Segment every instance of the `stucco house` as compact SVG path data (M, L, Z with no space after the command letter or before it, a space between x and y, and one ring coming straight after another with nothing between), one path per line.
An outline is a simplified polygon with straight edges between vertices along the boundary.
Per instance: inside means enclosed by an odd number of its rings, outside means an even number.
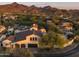
M73 24L69 22L66 22L62 23L62 28L69 31L72 30L73 30Z
M35 47L39 47L39 42L41 39L42 33L39 31L30 30L26 31L17 33L13 36L10 36L8 37L3 41L2 42L3 47L10 48L26 48Z

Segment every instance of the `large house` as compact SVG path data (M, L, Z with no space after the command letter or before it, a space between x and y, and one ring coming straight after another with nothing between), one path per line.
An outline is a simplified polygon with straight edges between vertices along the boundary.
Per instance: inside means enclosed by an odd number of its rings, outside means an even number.
M5 39L2 43L3 45L3 47L12 48L10 47L15 48L21 48L25 47L23 48L34 47L38 47L40 45L38 44L41 38L42 33L37 31L29 30L28 31L24 31L24 32L17 33L13 36L10 36Z
M39 47L39 41L41 40L41 36L46 33L45 30L46 29L43 29L37 30L38 25L37 27L34 23L33 26L31 29L21 32L19 32L14 35L8 37L4 40L2 42L3 47L10 48L28 48L33 47L34 48L35 47ZM37 28L34 28L35 27Z

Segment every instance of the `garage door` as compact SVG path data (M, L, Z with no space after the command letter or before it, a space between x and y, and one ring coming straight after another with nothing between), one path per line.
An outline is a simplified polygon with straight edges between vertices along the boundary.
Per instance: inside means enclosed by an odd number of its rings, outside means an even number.
M28 48L37 48L39 46L36 44L28 44Z

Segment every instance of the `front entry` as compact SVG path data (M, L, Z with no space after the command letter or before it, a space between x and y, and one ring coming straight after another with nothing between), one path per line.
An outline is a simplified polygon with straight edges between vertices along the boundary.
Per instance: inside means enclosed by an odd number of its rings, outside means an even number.
M39 46L36 44L28 44L28 48L37 48Z

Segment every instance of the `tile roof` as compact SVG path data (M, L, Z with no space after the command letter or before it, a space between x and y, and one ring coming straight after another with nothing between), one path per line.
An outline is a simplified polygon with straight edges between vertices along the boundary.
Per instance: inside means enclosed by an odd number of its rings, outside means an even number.
M17 33L14 35L13 40L11 36L11 40L12 42L17 42L17 41L24 40L26 39L26 36L31 35L31 34L35 34L35 35L41 36L42 34L40 31L28 30L27 31L19 32L19 33ZM9 37L10 38L10 37ZM10 40L10 39L9 40Z

